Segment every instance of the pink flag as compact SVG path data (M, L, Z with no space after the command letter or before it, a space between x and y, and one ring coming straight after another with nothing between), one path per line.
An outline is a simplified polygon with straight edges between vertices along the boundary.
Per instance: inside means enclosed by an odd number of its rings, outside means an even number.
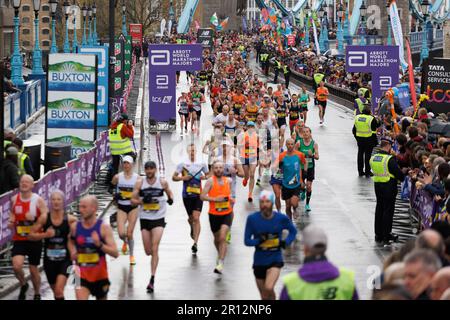
M195 22L194 21L195 24L195 28L197 32L200 27L199 23L196 19Z
M411 97L413 105L415 112L417 109L417 98L415 86L414 75L414 71L412 59L410 44L409 39L407 39L406 42L408 62L409 77L410 87Z

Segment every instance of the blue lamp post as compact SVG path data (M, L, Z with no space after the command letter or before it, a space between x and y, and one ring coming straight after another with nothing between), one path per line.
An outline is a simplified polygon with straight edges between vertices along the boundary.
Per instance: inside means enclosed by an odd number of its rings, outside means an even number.
M366 19L367 8L365 4L365 1L363 0L363 1L360 8L361 19L360 24L360 40L359 45L365 45L367 44L366 35L366 24L365 17Z
M70 10L70 5L67 0L63 4L65 16L65 36L63 50L64 53L70 53L69 35L68 32L68 21Z
M321 6L318 12L319 20L321 24L321 27L319 39L319 48L322 53L323 53L326 51L325 44L325 37L326 27L324 21L324 19L325 11L323 6Z
M392 45L391 26L390 9L390 0L388 0L386 5L387 13L387 23L388 21L387 30L387 45Z
M89 5L88 12L89 30L88 43L91 47L93 44L92 25L92 7L90 6Z
M88 9L87 8L84 4L82 8L83 22L83 31L82 42L82 46L86 46L87 45L86 28L86 18Z
M310 41L309 25L310 21L310 9L309 2L308 0L304 9L305 11L305 43L307 47L309 47Z
M51 46L50 53L57 53L58 51L57 44L56 46L55 23L56 25L55 16L58 4L57 0L50 0L50 6L52 17L52 24L51 22L52 30L52 44Z
M342 21L341 23L344 14L344 10L342 5L340 2L337 9L337 18L338 16L337 23L337 35L338 45L337 50L338 48L339 53L343 53L344 49L344 36L342 26Z
M72 50L75 54L77 52L78 44L77 32L76 21L77 12L76 5L76 1L74 0L73 3L72 7L73 9L73 22L74 38L72 46Z
M22 76L23 59L20 51L19 40L19 26L20 22L19 15L19 9L21 5L21 0L13 0L13 6L15 11L14 24L14 50L11 61L11 79L15 86L18 86L24 84L23 74Z
M323 37L324 47L325 51L329 50L329 42L328 25L329 21L328 20L328 7L325 1L324 8L324 12L323 30Z
M348 1L345 6L346 7L345 12L345 17L343 25L343 34L345 41L348 45L352 45L353 40L351 36L350 37L349 24L350 24L349 19L349 11L348 6L349 8Z
M97 9L95 1L93 5L92 4L93 20L93 44L96 45L97 45L97 26L96 15Z
M422 0L421 5L422 15L423 13L424 18L422 30L423 34L422 41L422 46L420 58L420 64L422 65L425 60L429 58L429 52L427 40L427 24L428 12L430 4L431 3L427 0Z
M125 2L126 1L122 0L122 33L124 36L128 36L127 32L126 21L126 7Z
M39 45L39 12L41 4L41 0L33 0L33 7L35 15L34 23L35 29L35 45L33 53L33 63L32 74L35 75L40 75L44 74L44 71L42 67L42 52Z

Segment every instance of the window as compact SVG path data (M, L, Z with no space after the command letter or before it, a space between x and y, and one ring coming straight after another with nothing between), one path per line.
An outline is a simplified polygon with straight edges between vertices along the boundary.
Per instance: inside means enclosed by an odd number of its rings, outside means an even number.
M29 35L30 33L30 29L22 29L22 34L25 35Z
M49 11L49 6L47 5L43 5L42 7L42 11Z
M23 19L22 17L22 22L23 24L27 24L30 23L30 18L28 17L24 17Z
M29 12L30 10L30 6L28 5L23 5L22 7L22 11L25 12Z
M46 40L42 42L42 46L45 47L49 47L50 45L50 41Z
M42 23L49 23L50 22L50 18L48 17L43 17L42 19Z
M30 41L23 41L23 46L27 47L30 46Z
M50 30L48 29L42 29L42 34L45 35L49 35L50 34Z

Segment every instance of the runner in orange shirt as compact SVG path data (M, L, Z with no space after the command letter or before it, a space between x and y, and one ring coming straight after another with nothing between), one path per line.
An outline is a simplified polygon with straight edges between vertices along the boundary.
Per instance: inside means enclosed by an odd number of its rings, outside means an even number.
M327 105L328 95L329 97L329 92L327 88L326 89L325 84L322 80L319 86L316 91L316 95L315 96L319 104L319 112L320 124L322 125L324 121L324 117Z

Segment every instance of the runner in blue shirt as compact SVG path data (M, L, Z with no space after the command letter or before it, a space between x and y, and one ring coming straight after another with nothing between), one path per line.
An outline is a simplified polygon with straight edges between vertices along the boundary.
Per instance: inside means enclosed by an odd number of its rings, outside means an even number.
M297 230L289 218L281 213L273 211L273 207L275 200L275 196L273 192L264 190L260 193L260 211L254 213L248 216L245 231L245 246L255 246L253 268L258 289L263 300L276 300L274 287L279 277L281 269L284 265L282 253L281 249L283 249L290 245L296 238ZM287 238L283 240L282 235L284 229L289 231Z

